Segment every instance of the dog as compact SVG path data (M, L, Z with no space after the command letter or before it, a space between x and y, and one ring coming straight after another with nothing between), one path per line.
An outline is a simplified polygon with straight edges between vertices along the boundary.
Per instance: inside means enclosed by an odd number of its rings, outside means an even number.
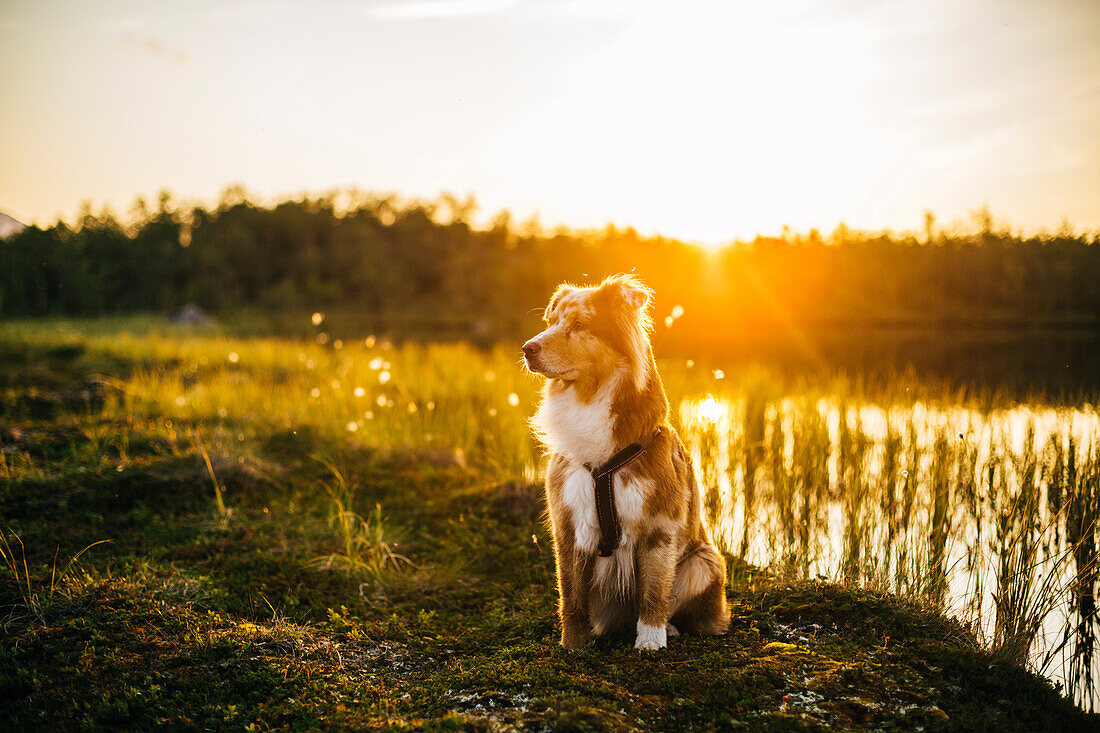
M669 405L652 352L651 289L633 275L615 275L594 286L559 285L544 312L547 328L522 346L527 369L546 377L541 403L531 422L536 435L549 452L546 492L556 560L562 647L579 648L591 638L635 625L635 648L648 651L667 647L667 637L683 632L711 635L725 634L730 616L725 597L726 563L710 540L701 515L701 499L690 456L668 419Z

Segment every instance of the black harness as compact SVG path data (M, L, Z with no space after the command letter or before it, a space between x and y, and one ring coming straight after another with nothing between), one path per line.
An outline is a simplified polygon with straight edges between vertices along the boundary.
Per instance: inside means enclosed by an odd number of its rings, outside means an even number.
M614 473L629 464L647 450L655 438L660 435L662 428L658 427L644 443L632 443L614 454L607 462L593 469L589 463L583 466L592 474L594 481L597 516L600 529L599 553L601 557L609 557L621 541L622 533L615 506L613 487Z

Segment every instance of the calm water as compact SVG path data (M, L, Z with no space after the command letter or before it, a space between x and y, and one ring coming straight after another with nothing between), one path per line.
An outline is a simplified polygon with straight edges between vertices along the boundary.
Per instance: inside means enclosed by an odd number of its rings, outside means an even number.
M839 400L831 395L772 397L750 393L743 396L705 397L680 402L678 416L701 478L706 516L718 543L734 555L802 577L824 577L889 590L940 607L973 627L986 641L1068 687L1082 704L1091 705L1095 697L1082 672L1097 668L1091 649L1094 620L1090 603L1096 584L1096 546L1092 530L1100 488L1100 419L1094 406L1060 407L1037 404L982 408L916 402L889 405Z
M841 372L858 378L875 379L908 372L921 379L1003 393L1020 399L1040 393L1052 399L1073 401L1100 394L1100 332L1092 330L1044 331L949 329L928 330L911 328L862 330L839 329L748 335L728 334L708 335L706 347L680 333L658 327L654 345L658 356L720 362L727 371L758 363L770 370L796 377Z

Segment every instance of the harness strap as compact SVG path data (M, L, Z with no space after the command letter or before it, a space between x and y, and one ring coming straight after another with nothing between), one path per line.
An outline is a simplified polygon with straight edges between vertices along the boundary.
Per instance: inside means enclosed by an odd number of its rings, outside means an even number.
M632 443L614 454L607 462L593 469L588 463L584 466L592 474L594 481L596 510L600 531L599 552L601 557L609 557L621 541L622 533L615 506L613 484L615 472L629 464L648 449L653 440L660 434L662 430L659 426L644 443Z

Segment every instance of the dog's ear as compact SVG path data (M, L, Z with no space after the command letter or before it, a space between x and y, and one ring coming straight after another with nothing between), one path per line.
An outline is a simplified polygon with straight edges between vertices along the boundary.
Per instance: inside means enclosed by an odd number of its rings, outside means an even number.
M627 305L636 310L644 309L648 304L650 300L652 291L646 286L640 283L627 283L622 286L622 290L623 298Z
M565 284L560 284L557 288L552 296L550 301L545 310L543 317L544 321L549 322L551 316L553 311L563 295L574 291L575 287Z
M654 292L636 276L620 274L607 278L601 286L601 290L608 290L616 294L628 308L635 310L644 310L649 304Z

